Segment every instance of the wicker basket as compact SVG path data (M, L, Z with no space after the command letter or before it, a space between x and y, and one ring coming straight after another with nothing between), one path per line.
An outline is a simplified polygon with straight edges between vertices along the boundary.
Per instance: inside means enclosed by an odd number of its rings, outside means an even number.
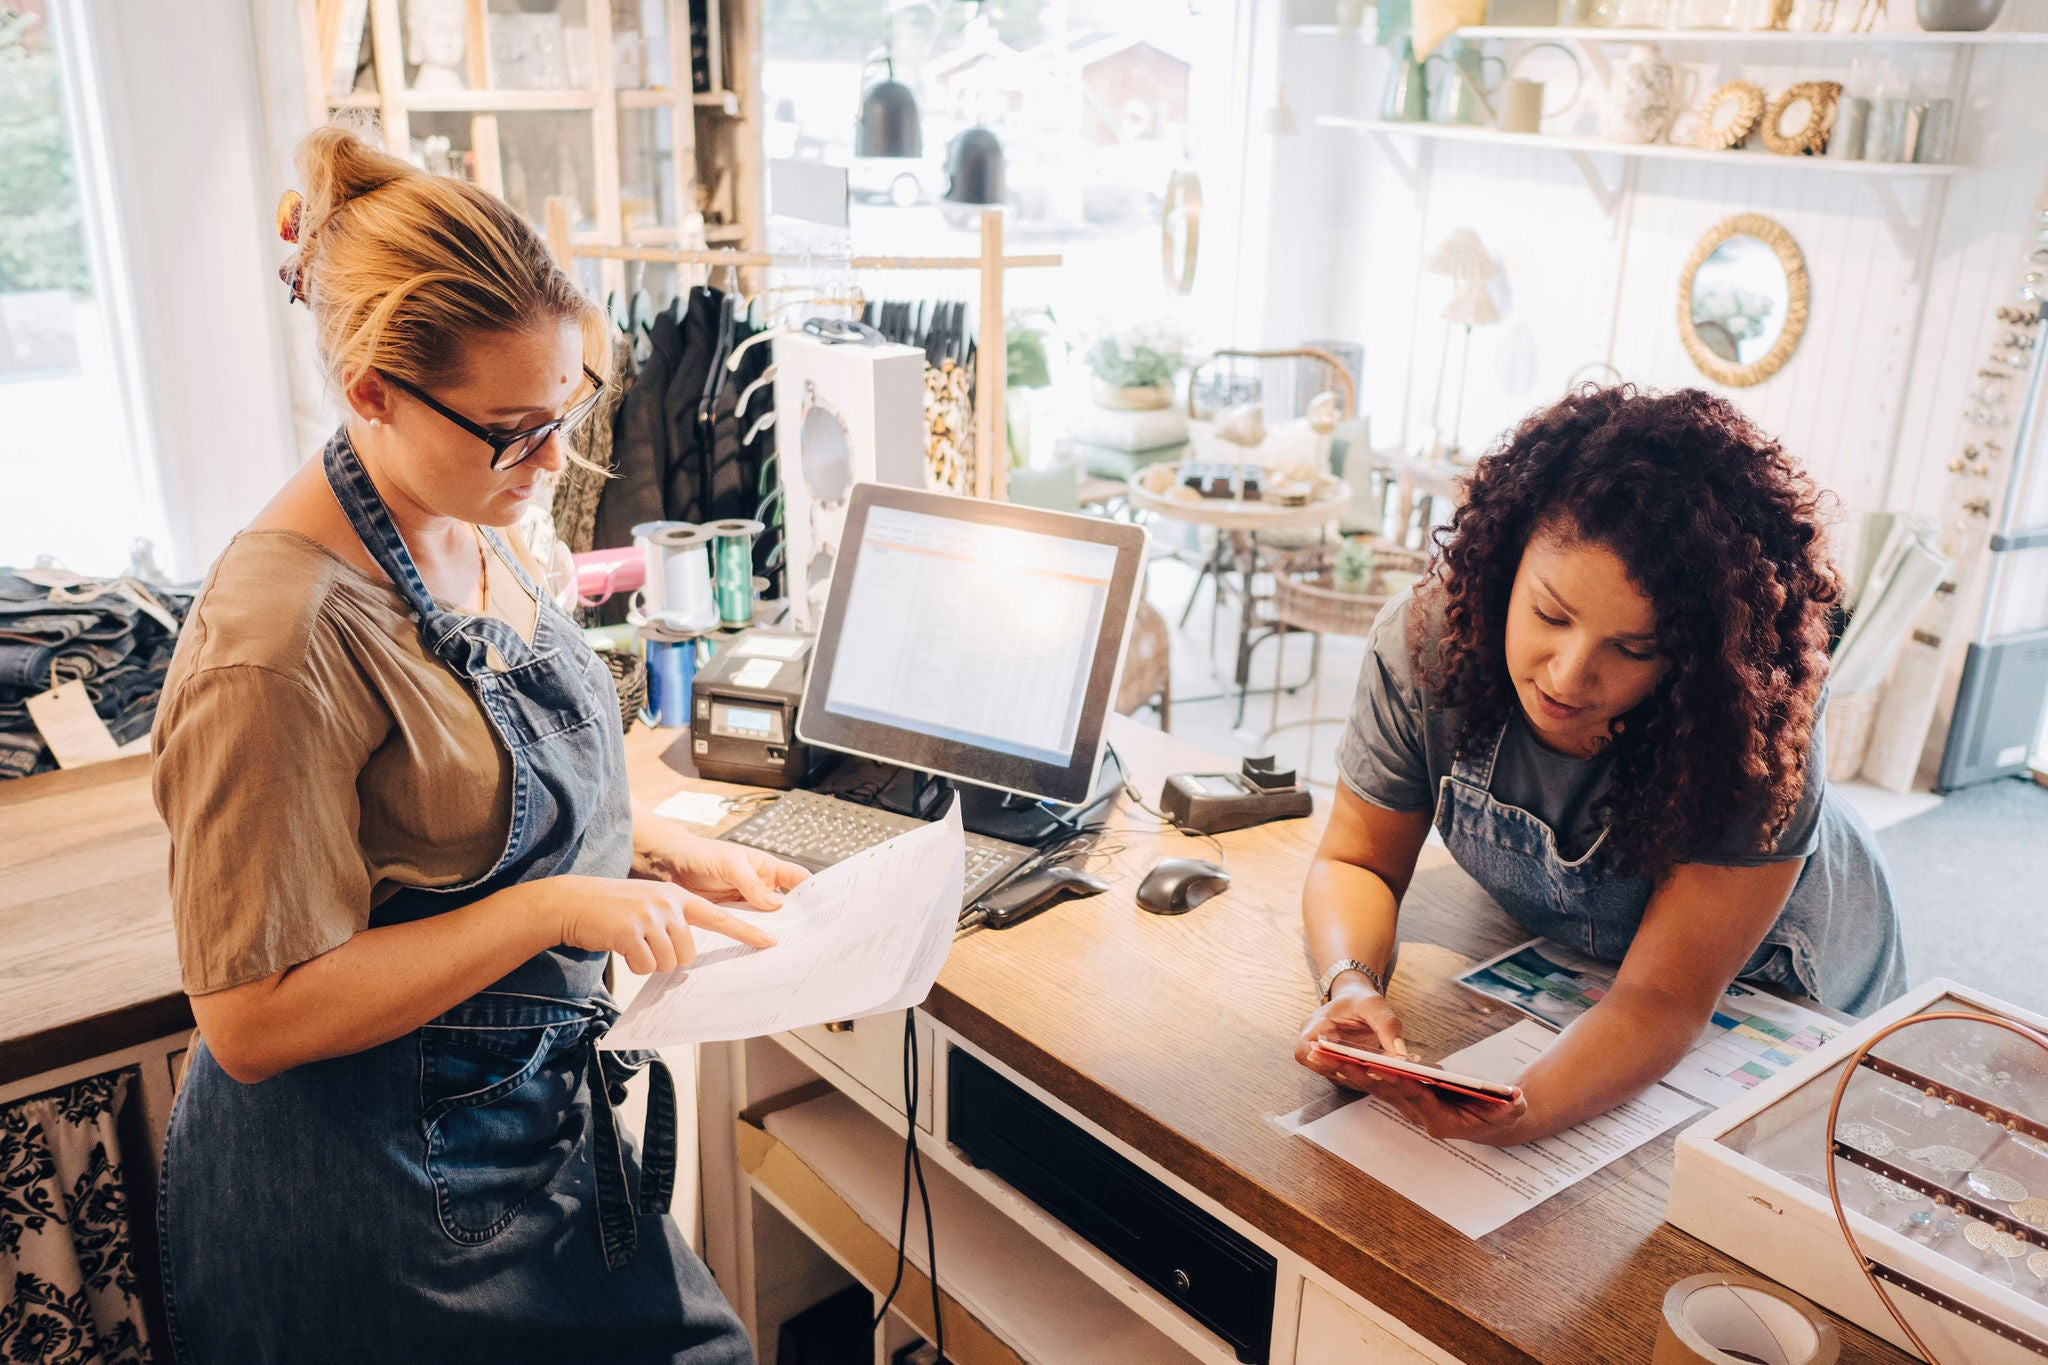
M615 650L605 650L599 656L613 675L622 721L622 732L630 732L647 702L647 676L644 662L637 654Z
M1275 592L1272 609L1275 621L1292 629L1327 634L1365 637L1391 595L1381 577L1386 570L1417 574L1427 570L1427 559L1423 554L1375 541L1371 546L1374 557L1373 579L1364 593L1338 589L1332 582L1333 565L1341 546L1333 544L1316 546L1283 556L1275 564Z
M1874 687L1857 693L1830 696L1823 719L1823 743L1825 751L1824 778L1831 783L1848 782L1860 773L1872 735L1883 689Z

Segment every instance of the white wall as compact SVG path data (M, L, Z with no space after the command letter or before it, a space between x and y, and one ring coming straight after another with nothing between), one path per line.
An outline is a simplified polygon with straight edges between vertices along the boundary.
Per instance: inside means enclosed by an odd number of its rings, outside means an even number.
M1419 273L1422 256L1456 226L1473 226L1504 267L1494 289L1503 324L1475 331L1462 443L1470 451L1558 392L1580 365L1605 360L1644 385L1716 387L1689 364L1676 331L1678 272L1700 234L1729 214L1758 211L1784 224L1801 246L1812 282L1812 314L1793 359L1765 384L1725 392L1798 455L1852 513L1893 504L1939 512L1947 464L1963 444L1962 398L1994 338L1992 309L2016 287L2029 207L2048 169L2048 46L1979 52L1958 157L1982 168L1954 179L1923 282L1894 243L1866 179L1730 157L1728 166L1598 156L1593 163L1609 181L1632 184L1613 230L1567 157L1554 151L1399 139L1406 155L1429 157L1433 170L1413 195L1366 136L1312 126L1317 112L1375 118L1389 59L1361 40L1291 33L1282 59L1302 134L1277 160L1274 239L1265 342L1274 345L1321 333L1365 342L1367 377L1362 398L1383 447L1426 427L1444 334L1445 282ZM1747 61L1740 72L1771 90L1818 74L1810 68ZM1897 190L1909 215L1922 212L1923 181ZM1701 90L1737 73L1699 60ZM1671 55L1688 63L1713 50L1678 46ZM1334 203L1330 214L1304 211L1322 196ZM1789 54L1764 48L1760 56L1781 63ZM1457 358L1443 404L1448 421ZM1591 130L1590 98L1576 116Z

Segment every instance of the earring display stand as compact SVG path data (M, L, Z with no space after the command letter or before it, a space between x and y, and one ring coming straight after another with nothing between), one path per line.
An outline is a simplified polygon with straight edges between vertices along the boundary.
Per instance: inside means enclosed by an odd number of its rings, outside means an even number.
M2048 1020L1950 981L1928 981L1686 1131L1678 1138L1667 1219L1806 1297L1938 1365L2032 1365L2048 1355Z
M577 260L632 261L704 268L706 276L715 269L801 269L820 266L857 271L978 271L979 289L975 410L976 432L974 496L1002 500L1007 496L1007 466L1004 413L1007 395L1006 370L1007 345L1003 305L1005 272L1011 269L1058 267L1064 260L1059 254L1004 255L1002 210L984 209L980 224L980 254L973 256L855 256L825 260L805 256L715 248L682 249L575 242L570 229L571 206L566 199L547 200L545 227L551 250L566 264Z

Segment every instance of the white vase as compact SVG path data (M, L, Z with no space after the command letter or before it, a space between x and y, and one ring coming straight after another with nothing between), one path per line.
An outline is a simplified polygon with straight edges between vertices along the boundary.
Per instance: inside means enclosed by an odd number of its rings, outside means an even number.
M1645 145L1659 140L1677 112L1676 71L1654 43L1636 44L1625 58L1614 66L1601 126L1603 137L1612 141Z
M1122 387L1112 386L1096 376L1092 381L1092 396L1098 406L1112 409L1136 411L1157 410L1170 406L1173 398L1172 384Z

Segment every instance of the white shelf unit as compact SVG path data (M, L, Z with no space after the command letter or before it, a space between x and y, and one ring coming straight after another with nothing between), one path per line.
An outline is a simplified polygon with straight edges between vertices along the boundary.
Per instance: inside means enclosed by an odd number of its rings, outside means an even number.
M1861 177L1870 186L1898 251L1916 260L1922 232L1938 217L1940 187L1971 168L1959 164L1882 163L1785 156L1765 151L1721 151L1665 144L1627 144L1580 136L1510 133L1484 127L1370 120L1326 115L1317 117L1317 124L1370 136L1411 193L1418 194L1430 166L1426 155L1406 156L1393 139L1402 135L1424 140L1423 152L1433 140L1518 147L1567 155L1612 228L1618 221L1620 204L1628 186L1624 175L1610 182L1593 163L1596 156L1622 157L1624 166L1640 160L1675 160ZM1910 216L1892 186L1917 180L1929 187L1917 218Z
M1197 1365L1201 1359L1179 1346L1097 1283L1022 1230L934 1159L928 1159L926 1174L945 1296L1023 1359L1075 1365L1121 1365L1133 1361L1171 1365ZM901 1189L904 1138L837 1092L767 1115L765 1130L845 1202L873 1234L893 1244ZM865 1284L861 1261L805 1223L804 1213L774 1181L755 1175L749 1186ZM890 1310L922 1335L930 1336L929 1287L906 1283ZM913 1199L912 1230L905 1242L906 1259L916 1273L929 1275L920 1211ZM885 1282L865 1285L877 1297L888 1289Z
M1580 42L1694 44L1838 45L1874 47L1900 45L1953 46L2048 43L2048 32L2016 31L1952 32L1907 31L1901 32L1798 32L1759 30L1612 28L1552 25L1477 25L1458 28L1455 36L1473 38L1568 40ZM1357 37L1370 41L1373 35L1367 27L1347 29L1329 25L1301 25L1292 30L1298 34Z
M1664 143L1625 144L1579 135L1506 133L1489 127L1394 121L1325 115L1317 118L1319 125L1362 133L1374 141L1411 193L1419 194L1430 164L1430 147L1437 141L1520 147L1567 155L1615 232L1635 165L1645 160L1672 160L1861 178L1871 189L1897 251L1914 263L1915 278L1926 263L1926 234L1939 222L1949 182L1972 169L1966 164L1887 163L1786 156L1759 150L1715 150ZM1995 46L2048 52L2048 32L2004 31L1969 33L1895 32L1873 33L1802 33L1759 31L1482 25L1459 28L1454 36L1477 41L1568 43L1603 89L1611 83L1610 49L1651 42L1685 49L1695 58L1733 49L1827 47L1849 55L1905 45L1949 52L1949 88L1958 110L1968 116L1972 62L1977 51ZM1916 215L1896 190L1907 183L1921 186ZM1595 157L1620 158L1620 170L1611 180L1601 174ZM1367 29L1305 28L1296 31L1367 34ZM1396 140L1399 136L1418 140L1411 154Z

